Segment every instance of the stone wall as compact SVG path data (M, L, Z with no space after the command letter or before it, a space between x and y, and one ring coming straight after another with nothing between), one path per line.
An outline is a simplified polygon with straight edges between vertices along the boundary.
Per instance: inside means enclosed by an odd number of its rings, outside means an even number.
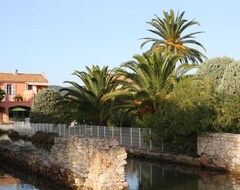
M66 170L71 170L74 174L75 181L75 185L80 188L87 189L105 190L110 189L118 190L127 188L127 184L125 180L125 175L124 166L126 163L127 154L124 148L119 146L119 142L115 138L109 139L91 138L69 137L67 138L55 138L55 142L52 148L51 153L51 161L55 163L57 166Z
M124 147L119 146L119 141L115 139L108 139L72 137L64 138L55 138L55 143L52 148L50 155L44 153L25 143L22 144L0 145L0 160L2 160L13 167L19 168L19 170L26 170L45 179L50 180L62 186L66 186L67 189L102 190L118 190L127 189L128 185L125 179L125 172L124 167L126 163L127 154Z
M217 133L212 133L210 134L206 134L198 137L198 145L197 143L198 151L198 155L201 156L200 159L200 163L205 166L217 169L223 170L240 173L240 136L239 134Z

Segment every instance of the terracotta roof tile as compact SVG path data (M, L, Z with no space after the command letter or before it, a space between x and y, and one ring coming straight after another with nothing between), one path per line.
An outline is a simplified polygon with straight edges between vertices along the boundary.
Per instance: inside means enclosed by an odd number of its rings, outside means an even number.
M44 83L48 83L48 80L41 74L28 74L20 73L16 74L10 73L0 73L0 82L29 82Z

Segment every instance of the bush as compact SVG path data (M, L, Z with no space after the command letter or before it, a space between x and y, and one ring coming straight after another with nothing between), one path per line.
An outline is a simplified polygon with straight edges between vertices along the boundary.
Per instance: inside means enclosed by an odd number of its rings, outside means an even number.
M232 133L240 133L240 93L236 95L229 95L219 94L215 104L215 108L217 113L217 117L215 122L214 125L214 130L217 131Z
M0 88L0 101L4 98L5 94L5 91Z
M9 138L13 140L19 140L20 138L20 134L16 131L10 131L8 135Z
M197 75L202 76L205 78L210 78L213 82L216 87L221 84L221 80L227 67L234 61L234 59L229 57L223 56L225 57L218 57L209 59L204 63L202 63L198 69Z
M159 102L159 109L152 115L144 116L143 120L143 124L147 127L153 127L153 142L158 145L161 145L163 139L164 147L166 151L173 151L179 153L185 153L191 155L197 155L197 136L199 132L205 131L209 128L215 119L216 115L213 104L213 91L211 83L208 81L193 81L190 79L184 79L177 84L169 99L162 100L162 102Z
M218 87L218 91L221 93L232 95L235 95L240 94L240 61L234 61L225 69L223 77L222 77L220 85Z
M41 131L37 131L32 137L31 140L33 144L34 145L39 148L43 148L44 149L50 150L52 146L54 143L54 138L60 136L56 133L46 133Z
M30 121L33 123L59 123L62 121L63 115L60 109L56 106L59 101L61 101L62 97L61 98L60 92L53 89L44 89L46 90L42 90L35 98L33 102L33 105L30 114Z

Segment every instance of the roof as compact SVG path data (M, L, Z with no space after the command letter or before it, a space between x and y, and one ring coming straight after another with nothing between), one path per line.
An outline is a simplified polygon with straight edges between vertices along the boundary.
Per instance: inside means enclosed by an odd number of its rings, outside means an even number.
M0 73L0 82L27 82L44 83L48 83L48 80L41 74L32 74L16 73L18 74L10 73Z

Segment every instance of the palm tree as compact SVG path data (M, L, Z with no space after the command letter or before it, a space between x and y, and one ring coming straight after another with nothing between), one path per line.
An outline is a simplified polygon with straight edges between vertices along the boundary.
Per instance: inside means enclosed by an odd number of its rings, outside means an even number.
M107 120L111 112L112 103L112 99L104 99L104 95L114 91L117 86L116 79L113 74L109 71L107 66L104 66L101 70L98 65L91 68L87 67L86 66L87 72L76 71L72 74L80 78L84 85L82 86L75 82L71 81L65 81L65 83L68 83L74 87L72 88L64 88L59 91L65 91L64 100L61 105L65 111L67 123L69 123L73 121L84 122L100 125L106 125Z
M178 54L174 55L167 55L163 53L157 54L156 52L152 55L145 53L142 55L137 55L133 57L136 61L132 61L122 64L121 67L116 70L117 75L121 76L125 79L121 81L123 89L124 88L128 90L126 91L129 95L129 98L132 94L134 104L139 110L140 114L151 112L155 112L158 106L158 100L163 99L167 99L175 84L186 72L190 70L193 66L186 63L181 64L180 66L176 68L176 64L183 56Z
M192 45L192 44L202 48L205 52L205 49L203 45L195 40L194 39L196 34L203 33L201 32L195 32L188 34L183 34L188 27L195 25L199 25L199 22L194 20L189 21L183 18L185 12L183 12L179 15L178 13L175 17L174 11L170 9L170 13L163 11L164 18L162 19L155 15L156 18L152 19L153 20L147 23L156 28L147 30L155 34L161 38L154 38L148 37L142 39L146 40L141 44L141 48L146 44L150 42L152 43L151 47L150 52L157 52L162 51L168 53L183 54L184 62L191 61L194 63L202 62L206 57L201 52L194 48L187 46L188 44Z

